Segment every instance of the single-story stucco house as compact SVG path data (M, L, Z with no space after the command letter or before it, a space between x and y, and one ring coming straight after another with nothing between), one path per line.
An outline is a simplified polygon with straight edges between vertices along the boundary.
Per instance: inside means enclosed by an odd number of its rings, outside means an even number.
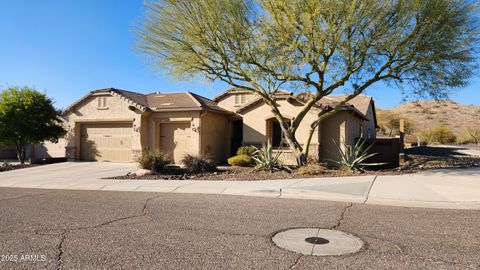
M282 149L286 163L293 162L293 158L289 153L288 147L284 144L281 131L268 106L257 95L238 89L229 89L212 100L190 92L142 94L113 88L94 90L64 110L65 127L68 134L57 144L47 144L34 147L35 158L61 155L58 149L65 149L65 156L71 160L92 160L126 162L133 160L144 151L157 149L168 153L173 162L178 163L186 153L193 154L210 154L219 162L225 161L228 157L232 156L240 145L251 145L260 146L269 139L276 148ZM310 155L319 160L335 158L336 151L334 141L352 144L359 137L375 138L376 128L375 106L371 97L358 96L339 111L324 121L316 131L312 140ZM333 96L322 99L305 118L296 134L298 141L303 142L309 131L309 127L320 110L333 106L341 100L342 96ZM288 118L292 118L304 103L289 92L281 91L277 98L280 110Z

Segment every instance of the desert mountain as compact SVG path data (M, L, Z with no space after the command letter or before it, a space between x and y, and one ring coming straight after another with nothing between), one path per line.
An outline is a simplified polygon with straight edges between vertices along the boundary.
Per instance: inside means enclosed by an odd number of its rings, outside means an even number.
M455 135L460 136L464 133L465 126L480 126L480 106L468 105L461 104L450 100L442 101L420 100L422 101L406 102L389 110L382 110L384 111L389 111L400 115L410 120L413 126L413 133L418 134L427 129L441 126L445 126L452 130ZM379 109L380 113L383 111Z

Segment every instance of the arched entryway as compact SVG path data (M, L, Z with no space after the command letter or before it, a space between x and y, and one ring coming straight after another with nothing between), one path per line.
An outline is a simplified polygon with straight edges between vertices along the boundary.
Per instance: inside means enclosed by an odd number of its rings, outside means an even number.
M272 118L268 118L266 121L266 140L269 140L272 144L272 146L277 148L282 147L288 147L288 144L286 140L283 132L277 119L273 117ZM290 119L286 119L286 120L290 126L291 121Z

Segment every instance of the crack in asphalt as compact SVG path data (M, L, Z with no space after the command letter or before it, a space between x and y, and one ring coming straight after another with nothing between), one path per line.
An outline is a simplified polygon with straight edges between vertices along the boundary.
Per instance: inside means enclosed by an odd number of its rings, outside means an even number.
M304 256L303 254L300 254L296 259L292 265L291 265L289 269L295 269L298 265L300 261Z
M349 203L343 210L341 214L340 215L339 219L337 219L336 224L332 227L330 228L333 229L338 229L336 228L340 227L341 223L345 218L345 215L348 209L351 209L349 208L353 207L353 203Z
M82 230L94 229L115 223L121 221L144 216L150 220L156 222L152 217L147 214L146 210L150 201L162 196L162 194L156 196L148 198L144 201L141 212L141 214L133 215L119 218L107 221L96 225L90 226L72 228L62 229L52 229L46 228L42 229L28 230L14 231L13 233L33 233L39 235L61 235L65 232L63 231L70 232ZM11 233L13 232L11 231L0 231L0 234ZM42 195L52 193L51 191L47 193L42 193ZM34 195L30 195L22 196L23 197L29 197ZM62 231L56 234L55 231ZM39 194L33 194L36 195L41 195ZM15 198L20 198L19 196ZM52 232L54 233L47 233Z
M147 214L146 210L150 201L158 198L161 194L156 196L148 198L144 201L141 214L124 217L112 220L99 224L92 226L81 227L77 228L63 229L36 229L32 231L28 231L14 232L17 233L33 233L37 235L60 235L60 242L56 247L57 251L56 262L56 268L57 270L62 268L63 259L64 251L64 244L68 234L69 233L81 230L85 230L94 229L111 224L116 222L125 220L145 216L155 223L155 220ZM46 192L48 193L25 195L27 196L15 197L20 198L46 194L54 192ZM49 232L58 232L56 233L47 233ZM12 197L8 199L13 199Z
M142 209L142 213L140 214L119 218L102 223L94 226L90 226L81 228L79 229L95 229L104 226L121 221L122 221L134 218L142 217L146 217L152 221L155 222L155 220L147 214L146 210L150 201L162 196L162 194L159 194L159 195L152 197L146 199L143 204Z
M438 262L446 264L450 264L451 265L467 267L467 268L472 267L472 265L468 265L463 263L446 260L438 258L429 257L423 256L419 256L416 258L420 258L424 260L429 260L436 263ZM477 266L473 265L476 267L480 266L480 265Z
M63 230L62 234L61 235L60 242L57 246L58 253L56 259L56 263L57 267L56 268L57 270L62 268L63 258L64 251L63 246L67 236L67 230Z
M373 239L390 244L396 248L400 253L404 253L404 249L403 245L397 244L396 242L373 236L367 235L362 236L364 237Z
M39 193L24 195L15 197L0 199L0 203L2 201L10 200L13 200L25 198L37 196L40 196L49 194L57 192L58 191L50 191L48 192Z

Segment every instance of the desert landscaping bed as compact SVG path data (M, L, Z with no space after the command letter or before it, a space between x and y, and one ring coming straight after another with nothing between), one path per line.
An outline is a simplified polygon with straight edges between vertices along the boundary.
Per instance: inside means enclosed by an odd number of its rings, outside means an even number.
M32 167L39 166L39 164L16 164L2 163L4 164L0 164L0 172L15 170L19 169L28 168Z
M308 178L337 177L355 176L376 175L398 175L418 172L423 170L447 168L457 168L480 167L480 157L472 156L456 152L454 149L428 146L423 146L406 149L407 158L406 163L401 167L395 169L381 170L366 170L362 172L339 169L326 169L317 174L300 174L295 168L290 172L284 170L272 173L270 172L256 171L249 167L220 166L215 172L195 173L197 174L189 173L180 167L170 166L159 174L148 174L139 176L134 173L121 176L111 177L106 179L123 180L127 179L132 180L239 180L244 181L267 180L278 180L285 179Z
M407 156L407 160L402 169L405 171L416 171L434 169L455 168L459 168L480 167L480 157L476 156L473 156L461 153L452 148L429 146L422 146L418 147L413 147L404 150Z

